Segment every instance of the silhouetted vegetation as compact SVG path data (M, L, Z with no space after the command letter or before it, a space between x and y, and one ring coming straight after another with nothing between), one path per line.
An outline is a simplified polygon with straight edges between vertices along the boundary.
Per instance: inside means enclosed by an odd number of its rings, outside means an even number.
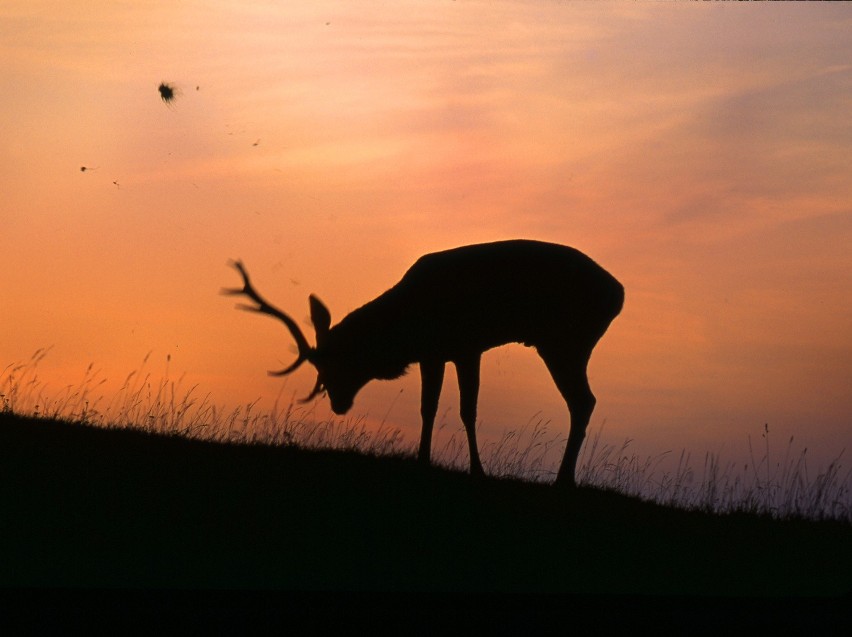
M573 492L511 479L476 480L458 471L423 467L409 457L369 455L357 452L195 440L128 429L110 429L6 413L0 414L0 504L2 527L0 583L4 586L267 587L306 590L557 591L591 593L749 595L835 595L848 593L852 584L852 527L839 521L778 520L747 514L713 515L652 504L604 490L582 487Z
M217 442L299 446L303 448L354 451L368 454L414 456L417 448L394 427L368 425L363 417L318 418L312 406L277 400L269 410L260 410L255 401L229 410L216 406L208 396L199 396L197 384L186 388L184 375L173 381L169 376L169 356L164 376L156 381L146 369L151 354L146 355L139 368L127 375L119 390L107 401L100 389L107 381L92 363L86 369L80 382L61 391L52 390L40 376L37 368L51 348L37 350L29 360L7 365L0 373L0 411L107 427L129 427L148 432ZM708 452L699 471L686 451L682 451L674 471L659 468L669 452L642 458L631 451L629 439L620 446L602 442L600 429L585 442L579 459L578 480L581 485L606 489L669 506L712 513L751 513L783 519L830 519L852 523L852 472L841 465L842 450L828 466L813 470L806 461L806 449L794 453L792 437L783 453L771 447L769 426L765 426L758 444L753 446L749 435L750 462L736 465ZM547 422L533 418L526 424L505 432L499 439L483 441L481 454L488 476L552 483L558 456L565 444L565 432L550 433ZM437 429L442 443L435 448L436 465L450 469L462 469L468 465L468 443L462 431L448 432L444 420Z
M368 454L413 456L417 449L394 427L368 425L362 417L319 419L311 407L277 400L269 410L260 410L254 402L228 410L217 406L194 385L186 388L184 377L169 379L167 356L165 376L156 381L146 369L151 353L145 357L140 368L128 374L119 390L107 401L99 388L107 381L93 364L88 365L79 384L56 391L40 378L38 367L51 348L37 350L29 360L8 365L0 373L0 411L107 427L129 427L148 432L211 441L273 445L296 445L303 448L355 451ZM842 451L827 467L809 468L805 450L795 454L791 437L783 454L771 447L769 426L764 427L759 447L748 442L752 460L744 465L725 462L717 455L707 453L700 470L695 469L690 455L683 451L673 472L659 469L668 452L644 458L632 453L629 440L619 446L602 442L600 429L587 440L581 452L577 479L581 485L606 489L669 506L712 513L751 513L783 519L830 519L852 523L852 472L841 465ZM484 441L481 454L488 476L551 483L555 475L555 457L565 445L565 432L550 433L547 422L531 420L526 424L504 433L500 439ZM448 433L444 422L437 428L442 442L435 450L435 463L443 468L462 469L468 464L468 446L463 432Z
M571 492L550 487L554 469L545 462L549 449L565 444L541 423L483 445L482 460L491 479L477 480L459 470L466 465L466 441L461 431L435 452L438 467L428 468L415 462L416 449L393 428L369 429L361 419L320 421L292 404L263 413L253 403L227 412L167 375L156 383L141 364L107 403L98 392L105 381L91 364L79 384L56 393L41 380L37 366L49 350L39 350L27 361L5 366L0 380L0 586L85 586L275 588L306 590L512 591L747 596L840 595L852 590L852 527L849 523L848 478L839 477L839 463L819 474L812 486L831 507L781 509L765 494L804 485L780 501L794 502L810 488L800 461L774 476L767 461L754 463L765 481L738 493L739 478L707 470L691 492L688 457L673 476L654 477L654 464L591 438L581 456L579 488ZM649 490L657 493L657 503L646 502L631 494Z

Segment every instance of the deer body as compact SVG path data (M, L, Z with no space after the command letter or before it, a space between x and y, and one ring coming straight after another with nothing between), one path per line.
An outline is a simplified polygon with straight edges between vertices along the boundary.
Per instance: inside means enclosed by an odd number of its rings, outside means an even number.
M573 485L577 458L595 402L586 377L586 367L593 348L623 306L624 292L620 283L587 256L570 247L528 240L514 240L468 246L427 255L419 259L393 288L353 312L331 328L329 311L315 296L310 299L312 321L316 331L316 348L310 348L290 318L285 321L299 344L299 361L282 373L289 373L305 359L317 366L318 378L312 397L325 389L336 414L348 412L358 391L370 380L399 378L414 362L420 365L422 430L418 459L429 463L431 438L446 362L456 365L460 394L460 413L467 433L472 473L483 474L477 450L475 431L481 353L494 347L515 342L534 347L545 362L571 413L571 430L556 483ZM248 308L282 318L282 313L266 303L252 288L241 264L235 264L244 276L245 288L227 292L247 295L259 305Z

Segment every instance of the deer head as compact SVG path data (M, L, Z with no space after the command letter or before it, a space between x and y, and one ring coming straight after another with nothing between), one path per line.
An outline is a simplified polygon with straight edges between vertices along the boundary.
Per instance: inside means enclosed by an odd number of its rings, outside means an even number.
M221 293L227 295L243 295L249 298L254 304L237 304L238 309L269 315L283 322L292 335L296 343L298 352L296 360L290 366L278 371L268 371L271 376L283 376L291 373L300 367L306 361L312 364L318 371L317 380L310 394L299 401L308 402L324 391L328 394L333 411L338 414L344 414L351 408L355 395L371 379L358 374L358 366L337 364L339 357L335 356L329 344L331 331L331 315L326 306L314 295L309 296L310 316L315 332L316 347L311 347L296 321L279 309L270 304L255 290L241 261L229 262L240 274L243 280L243 288L222 288Z

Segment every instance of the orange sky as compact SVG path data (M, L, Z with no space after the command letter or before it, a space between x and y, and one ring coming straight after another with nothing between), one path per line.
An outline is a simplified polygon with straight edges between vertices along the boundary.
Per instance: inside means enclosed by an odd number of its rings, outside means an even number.
M272 402L282 382L264 375L293 357L287 331L270 320L236 312L218 288L238 283L226 260L242 257L262 293L298 318L307 316L307 294L316 292L337 319L393 285L418 255L459 245L517 236L570 244L590 254L626 285L627 305L592 357L591 384L600 401L591 423L615 443L631 437L640 452L742 450L769 423L782 446L789 435L828 459L851 445L852 375L852 149L852 6L505 2L141 3L137 5L5 1L0 9L0 162L2 189L0 249L5 266L0 309L0 366L28 358L37 347L55 346L40 366L42 378L57 389L78 381L91 361L117 384L153 349L151 369L184 373L217 403ZM480 413L484 438L542 417L554 431L567 429L567 411L535 353L516 346L490 352L484 360ZM418 373L399 381L371 384L360 394L353 410L418 435ZM456 427L454 376L449 373L441 410ZM307 368L288 380L288 392L307 393L314 381ZM158 99L158 83L173 82L180 91L171 107Z

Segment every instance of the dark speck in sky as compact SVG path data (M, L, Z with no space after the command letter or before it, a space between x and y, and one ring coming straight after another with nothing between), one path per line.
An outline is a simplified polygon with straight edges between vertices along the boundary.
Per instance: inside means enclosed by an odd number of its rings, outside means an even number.
M165 82L161 82L158 88L161 98L165 104L170 104L175 98L175 88L171 85Z

